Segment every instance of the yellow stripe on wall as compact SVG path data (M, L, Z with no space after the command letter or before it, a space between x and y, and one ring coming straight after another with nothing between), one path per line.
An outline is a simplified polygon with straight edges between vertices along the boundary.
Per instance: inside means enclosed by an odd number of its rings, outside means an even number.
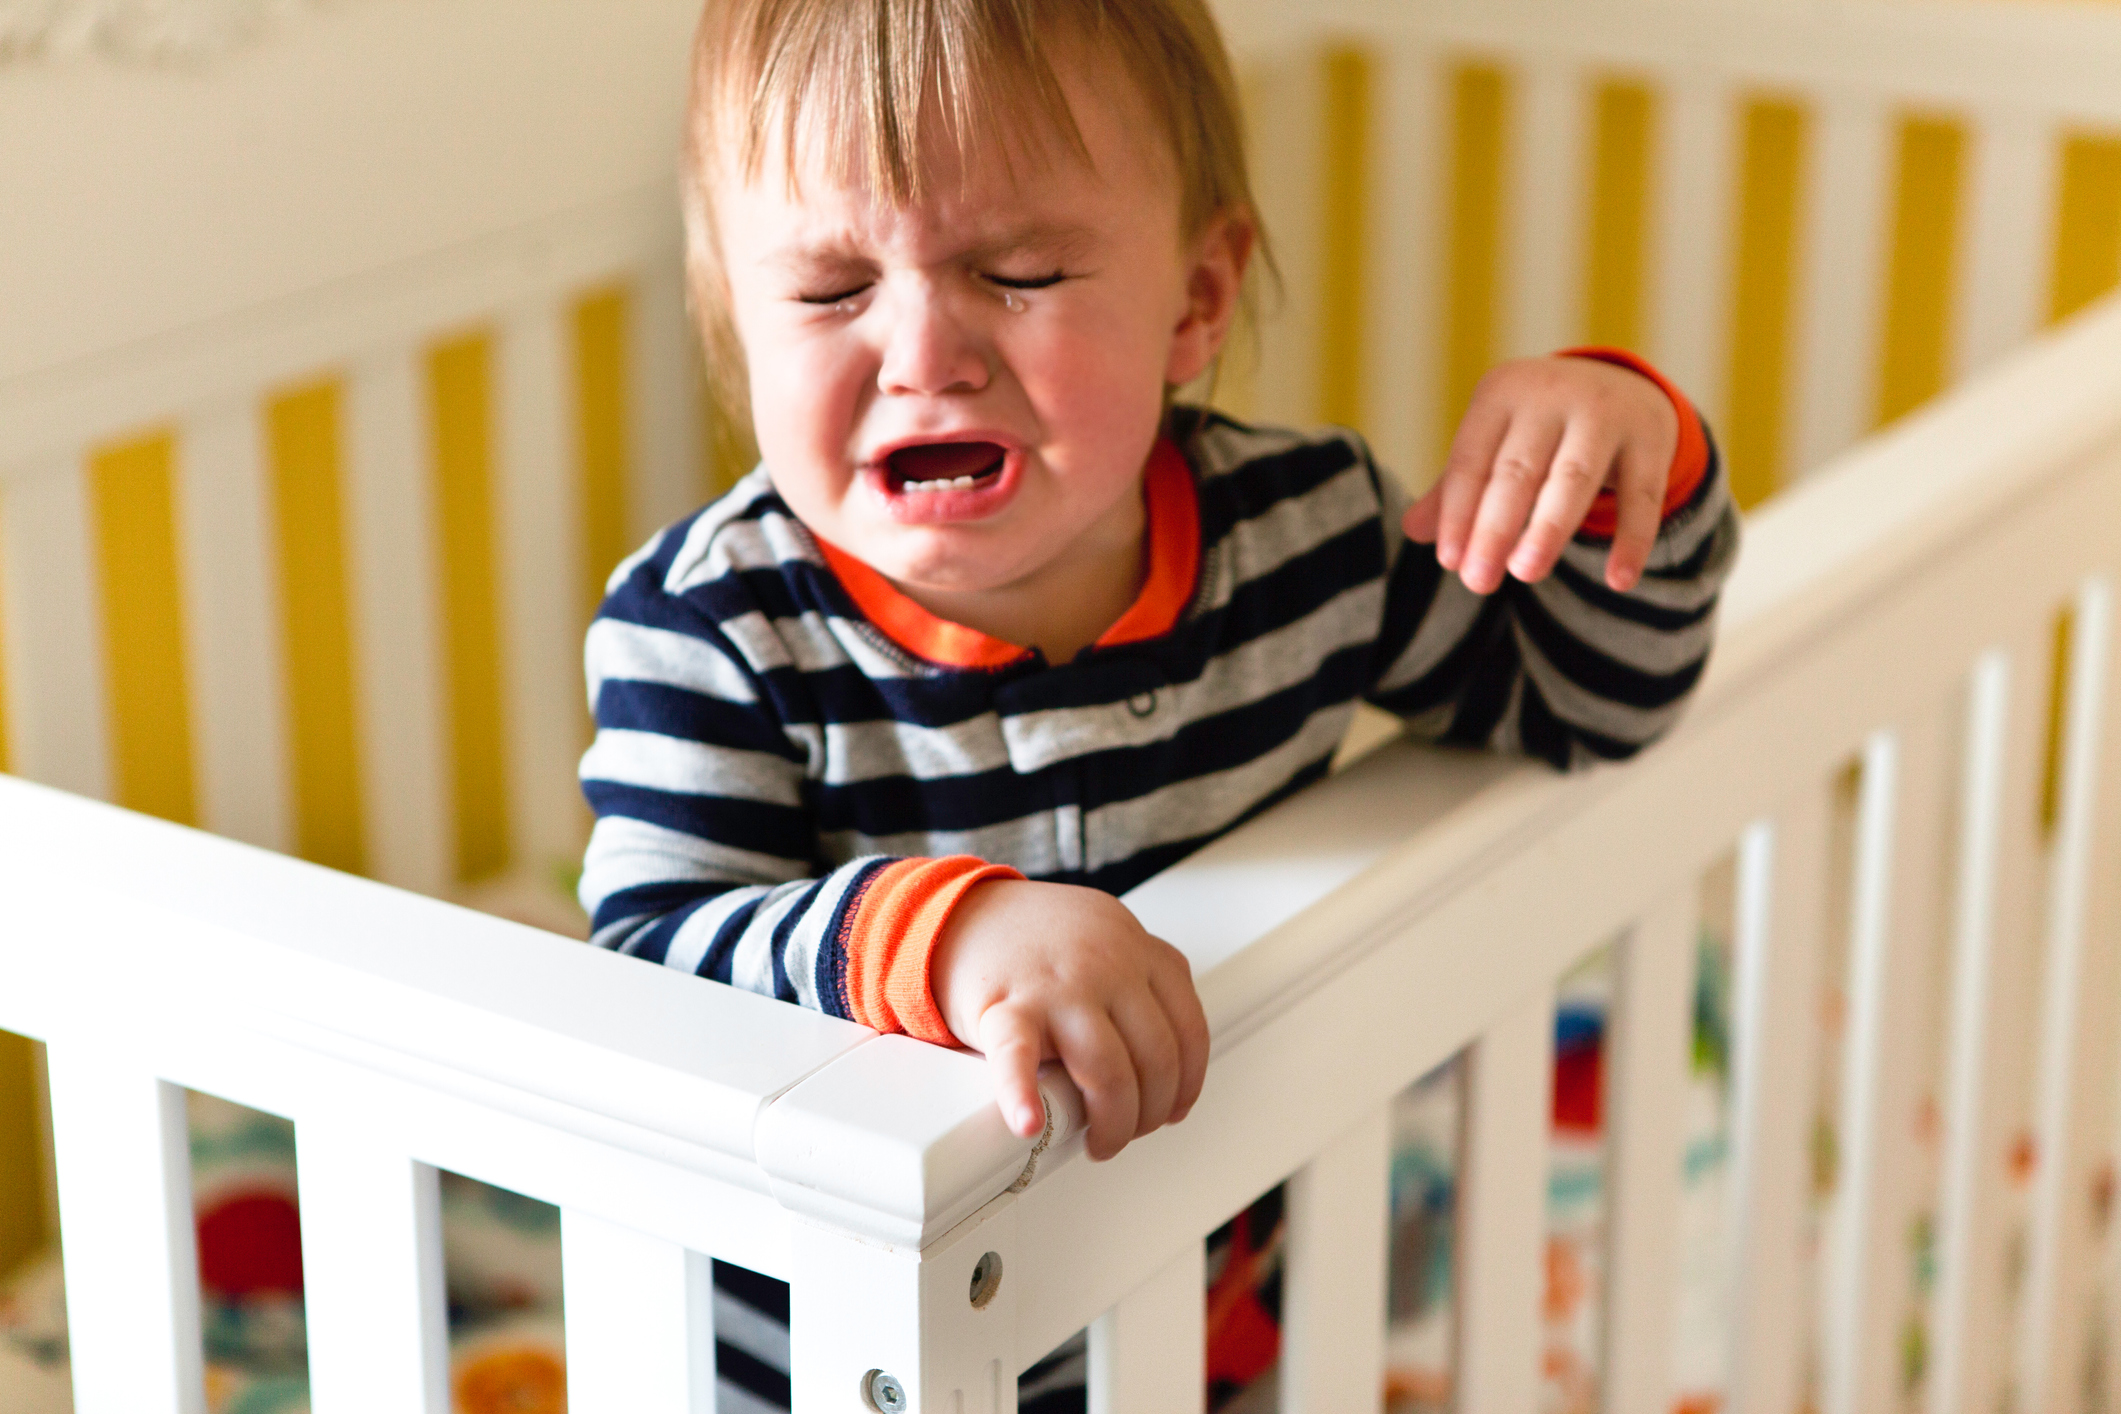
M1610 81L1599 85L1593 100L1593 171L1585 263L1586 277L1581 329L1588 343L1641 351L1645 346L1645 277L1649 256L1649 221L1655 176L1653 139L1657 117L1654 97L1648 86L1630 81Z
M1368 55L1354 48L1335 48L1325 56L1321 227L1319 231L1321 276L1317 406L1321 420L1361 430L1365 408L1365 302L1367 290L1368 176L1371 134L1372 65Z
M0 1283L19 1263L42 1248L50 1238L50 1217L45 1210L45 1187L42 1174L38 1090L32 1041L13 1033L0 1030Z
M1960 124L1946 119L1914 117L1902 122L1899 138L1898 179L1884 327L1880 354L1876 422L1882 426L1919 406L1943 390L1948 380L1954 271L1966 134Z
M1808 122L1802 107L1783 100L1757 100L1748 105L1743 118L1736 257L1734 268L1726 442L1733 490L1741 504L1750 507L1768 498L1780 484L1784 451L1782 434L1792 356L1793 311L1799 277L1797 244Z
M2075 619L2071 609L2065 608L2057 614L2052 627L2051 655L2040 806L2040 821L2043 837L2052 837L2059 823L2062 785L2061 778L2068 726L2068 709Z
M621 285L589 293L576 303L572 316L575 368L580 508L585 578L583 589L585 623L602 601L606 577L633 548L628 539L627 491L630 468L628 332L632 315L630 293Z
M342 388L330 380L271 399L266 416L278 544L297 852L305 859L350 872L365 871L364 824L342 501Z
M5 623L5 598L0 596L0 774L9 771L11 767L6 665L4 633ZM4 586L4 566L0 566L0 586ZM0 506L0 524L4 524L4 506Z
M432 469L441 558L440 577L458 879L472 881L505 870L510 860L498 583L493 504L493 340L487 333L477 333L435 345L428 357Z
M173 433L161 432L95 452L89 460L89 480L99 560L116 803L178 823L196 823L183 617L173 499L176 440Z
M2064 320L2115 287L2121 276L2121 138L2080 135L2068 139L2063 150L2049 314L2052 321Z
M1499 339L1502 244L1505 230L1505 171L1510 142L1511 98L1508 77L1496 66L1470 65L1460 69L1453 78L1448 203L1450 222L1445 271L1445 372L1439 421L1440 449L1446 452L1478 382L1495 362Z

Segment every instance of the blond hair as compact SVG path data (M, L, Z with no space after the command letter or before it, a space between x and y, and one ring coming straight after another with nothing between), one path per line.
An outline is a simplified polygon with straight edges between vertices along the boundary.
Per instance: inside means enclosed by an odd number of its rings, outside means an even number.
M689 289L706 350L711 385L727 419L743 426L748 415L743 354L735 333L709 194L715 176L754 182L777 138L790 183L805 153L900 206L923 199L930 184L919 143L933 116L962 152L978 133L1007 133L1002 156L1011 163L1051 155L1039 149L1056 137L1076 159L1088 155L1051 60L1058 49L1118 58L1169 148L1180 181L1180 238L1190 240L1220 214L1250 225L1262 263L1273 269L1250 186L1236 82L1218 29L1205 0L708 0L695 37L683 180Z

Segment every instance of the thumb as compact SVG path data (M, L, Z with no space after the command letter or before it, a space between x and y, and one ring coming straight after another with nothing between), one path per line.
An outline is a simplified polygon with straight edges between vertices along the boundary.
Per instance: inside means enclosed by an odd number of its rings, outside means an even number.
M1403 518L1403 529L1409 540L1422 544L1434 543L1439 536L1442 501L1442 483L1440 482L1411 506Z

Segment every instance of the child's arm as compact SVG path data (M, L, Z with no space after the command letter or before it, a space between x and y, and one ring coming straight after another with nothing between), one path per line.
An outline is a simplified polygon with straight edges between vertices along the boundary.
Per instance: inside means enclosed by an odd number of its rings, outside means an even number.
M1537 755L1562 768L1630 755L1670 727L1700 677L1712 642L1717 594L1737 555L1738 523L1712 441L1685 398L1638 359L1598 350L1591 357L1561 357L1507 364L1484 380L1454 444L1444 479L1424 500L1406 509L1389 477L1378 478L1388 522L1402 521L1411 543L1396 539L1370 700L1406 718L1417 734Z
M1086 1095L1090 1153L1101 1158L1191 1108L1205 1072L1208 1033L1184 957L1147 933L1115 898L1084 887L1025 882L1017 871L969 858L866 857L827 870L817 865L818 825L808 804L812 723L786 720L766 672L720 626L758 616L749 603L697 603L664 590L675 534L619 575L587 642L586 663L598 736L582 762L583 789L597 815L580 888L596 944L870 1026L945 1045L970 1042L990 1055L1006 1122L1027 1138L1043 1123L1034 1073L1042 1058L1060 1058ZM715 593L741 593L741 575L710 585Z

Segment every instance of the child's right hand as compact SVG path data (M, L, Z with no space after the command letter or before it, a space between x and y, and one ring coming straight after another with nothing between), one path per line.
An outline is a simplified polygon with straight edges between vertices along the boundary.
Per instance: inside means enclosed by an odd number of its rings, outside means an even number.
M1013 1133L1035 1138L1044 1123L1036 1071L1043 1060L1059 1059L1084 1095L1088 1112L1087 1151L1096 1161L1112 1157L1132 1140L1185 1117L1201 1092L1209 1050L1208 1026L1184 954L1144 930L1131 912L1111 896L1085 886L994 879L976 886L955 906L930 959L931 990L943 1018L958 1039L989 1057L1002 1113Z

